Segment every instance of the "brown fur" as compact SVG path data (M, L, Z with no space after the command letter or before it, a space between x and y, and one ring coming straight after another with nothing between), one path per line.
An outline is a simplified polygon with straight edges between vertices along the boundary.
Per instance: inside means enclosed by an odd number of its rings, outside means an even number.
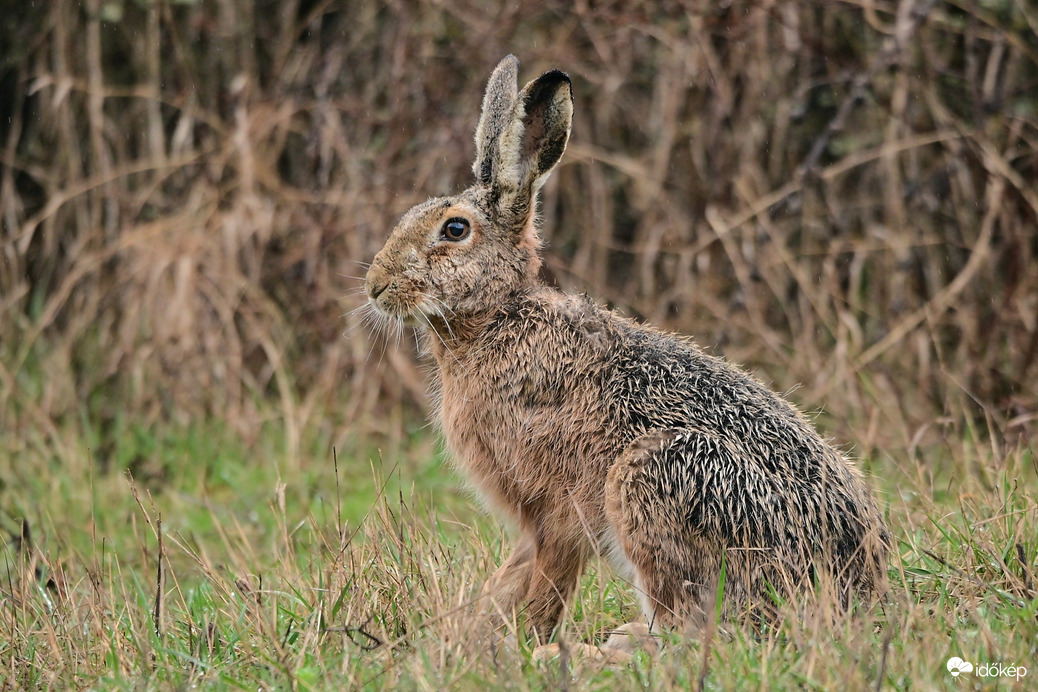
M602 553L637 586L649 624L696 625L714 600L724 571L723 607L729 613L766 611L770 594L792 597L816 580L833 586L845 604L854 593L872 591L882 580L889 537L859 472L820 437L794 407L746 374L702 352L692 342L631 321L583 297L567 295L540 284L535 214L536 192L564 151L572 116L569 77L553 70L515 93L516 60L509 55L491 77L477 134L476 185L454 197L433 199L407 212L374 260L366 281L371 303L381 315L420 325L429 334L438 369L439 420L457 464L493 510L520 528L515 550L485 587L503 618L524 606L535 632L544 639L552 632L590 556ZM444 231L452 219L462 219L471 231L463 241L449 240Z

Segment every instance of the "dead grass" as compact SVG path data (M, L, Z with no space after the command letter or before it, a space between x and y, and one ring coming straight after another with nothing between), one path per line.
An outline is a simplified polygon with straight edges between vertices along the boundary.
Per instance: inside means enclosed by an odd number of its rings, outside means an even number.
M407 346L372 344L351 314L363 270L400 212L421 197L467 185L472 129L486 73L501 55L513 51L524 60L524 76L558 65L574 75L577 104L574 143L543 200L548 266L561 283L686 334L766 374L781 388L802 382L798 398L843 420L859 413L877 422L864 451L906 441L886 439L887 417L907 417L917 429L940 416L1034 439L1038 353L1038 235L1038 168L1038 18L1026 2L736 2L712 9L692 3L581 4L257 2L93 2L22 8L5 18L0 163L0 313L3 327L0 411L6 428L74 416L82 401L96 401L90 415L110 420L125 406L154 421L216 411L248 433L256 397L276 399L295 454L303 430L346 390L340 420L395 435L407 417L383 414L424 402L424 385ZM48 373L37 391L25 390L25 369Z

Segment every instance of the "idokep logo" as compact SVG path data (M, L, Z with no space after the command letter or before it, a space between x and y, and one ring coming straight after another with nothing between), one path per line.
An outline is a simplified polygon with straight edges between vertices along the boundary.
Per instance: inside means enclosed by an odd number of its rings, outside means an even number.
M993 663L981 664L975 667L972 663L954 655L946 662L946 668L952 676L957 677L966 673L974 673L979 677L1009 677L1014 678L1018 681L1027 675L1027 668L1023 666L1007 665L1000 663Z

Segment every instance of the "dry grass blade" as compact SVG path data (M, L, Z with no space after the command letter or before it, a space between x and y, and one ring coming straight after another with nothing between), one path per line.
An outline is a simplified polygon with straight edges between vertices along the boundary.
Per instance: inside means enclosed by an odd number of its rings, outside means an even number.
M156 553L156 591L153 610L153 618L155 634L161 640L164 634L163 609L163 602L165 591L165 569L164 565L165 555L163 543L162 523L161 514L157 519L157 525L156 530L158 542Z

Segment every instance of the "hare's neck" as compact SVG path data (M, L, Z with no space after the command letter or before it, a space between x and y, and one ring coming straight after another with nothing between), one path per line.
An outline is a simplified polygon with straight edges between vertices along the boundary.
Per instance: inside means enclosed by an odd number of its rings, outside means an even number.
M486 343L488 338L492 340L503 324L524 319L520 317L538 302L537 296L540 292L552 290L541 286L531 286L508 295L496 309L476 315L464 316L455 316L450 321L435 318L430 320L431 333L430 342L432 352L441 368L449 368L459 365L470 357L485 352Z
M432 352L438 363L442 366L448 361L456 361L460 356L465 355L474 348L475 344L493 320L492 314L478 316L457 318L448 321L441 319L430 319L430 343Z

